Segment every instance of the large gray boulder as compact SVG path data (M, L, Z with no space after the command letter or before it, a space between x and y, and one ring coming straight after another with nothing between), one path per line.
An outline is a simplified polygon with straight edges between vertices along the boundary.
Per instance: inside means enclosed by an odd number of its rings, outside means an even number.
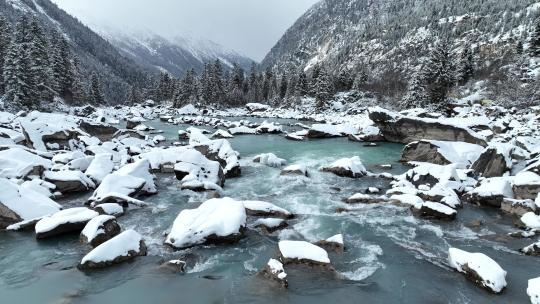
M502 176L506 172L510 170L506 157L501 153L500 153L496 147L488 147L482 153L476 161L472 164L471 169L473 169L476 175L488 178L491 177Z
M467 128L447 123L442 122L436 119L405 116L385 110L381 108L371 108L369 112L369 117L381 131L381 133L387 141L407 144L411 142L424 139L448 141L459 141L486 146L486 141L471 130Z

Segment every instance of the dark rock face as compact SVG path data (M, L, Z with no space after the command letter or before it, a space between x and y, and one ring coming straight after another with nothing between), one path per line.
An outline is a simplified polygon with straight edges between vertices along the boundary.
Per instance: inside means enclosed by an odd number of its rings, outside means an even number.
M449 214L442 212L425 205L422 205L422 206L419 211L420 216L428 218L432 218L436 219L443 220L451 221L456 219L457 213L457 212Z
M515 185L513 186L513 190L514 194L517 199L524 199L522 200L529 199L533 200L537 197L540 192L540 185L530 184L532 185Z
M0 229L4 229L8 227L8 226L22 221L22 220L18 214L17 214L6 206L1 203L0 204Z
M331 134L324 132L312 129L309 129L306 136L308 138L314 139L325 138L329 138L338 137L337 135Z
M131 120L127 120L126 123L126 129L134 129L136 127L140 124L140 122Z
M194 147L194 148L210 160L216 161L220 163L221 167L224 168L227 166L227 159L221 158L219 155L219 151L212 151L208 145L198 145ZM239 177L241 174L241 169L239 164L237 164L237 165L230 169L225 175L226 178L230 178Z
M536 256L540 256L540 242L539 242L532 244L521 249L520 248L520 252L524 253L526 255Z
M81 232L84 228L88 222L89 220L85 221L84 221L72 223L65 223L58 225L58 226L51 230L46 232L36 233L36 239L43 239L60 235L70 233Z
M85 121L84 120L79 123L79 127L84 131L90 134L90 135L98 137L100 140L104 140L106 141L112 139L114 135L118 130L117 128L108 124L102 123L91 122Z
M496 293L490 288L484 284L484 280L478 274L478 273L469 267L468 264L466 264L462 266L463 273L468 280L472 282L491 293ZM500 291L502 292L504 289Z
M324 240L320 240L322 241L315 242L314 244L326 250L327 251L332 251L338 253L343 253L345 249L344 245L340 243L335 242L331 242Z
M369 196L365 195L367 196L361 196L353 197L355 196L346 199L346 203L351 204L375 204L387 202L389 201L388 198L377 196Z
M467 129L456 126L441 123L433 119L422 119L404 116L398 116L394 117L383 111L371 111L368 116L376 125L380 130L382 135L387 141L407 144L416 141L424 139L432 140L451 141L461 141L486 146L486 141L475 136Z
M493 207L500 208L502 203L505 199L503 195L481 196L475 193L466 193L462 196L464 200L469 203L474 204L481 206L489 206Z
M329 172L341 177L358 178L359 178L365 175L363 172L354 172L351 170L346 168L340 167L326 167L322 168L323 173L324 172Z
M97 235L94 239L88 240L85 235L81 235L81 241L84 243L89 243L94 248L107 241L120 233L121 229L116 220L117 219L110 219L102 224L99 228L103 231Z
M85 192L91 189L88 185L86 185L80 181L78 180L67 181L55 180L47 178L45 178L45 181L52 183L56 186L56 190L64 194L66 193L75 192Z
M81 270L88 270L95 269L104 268L130 260L135 258L139 256L147 256L147 248L144 241L142 239L139 243L139 251L132 250L128 251L127 255L123 256L119 256L114 259L110 261L100 262L96 263L91 261L88 261L83 264L79 264L78 267Z
M437 151L439 147L428 141L422 141L414 142L407 145L404 149L402 153L401 161L404 162L416 161L421 162L427 162L440 165L446 165L452 163Z
M269 279L278 284L283 288L288 288L288 281L284 278L282 279L278 277L279 273L274 273L269 265L266 265L259 273L259 275Z
M504 198L502 202L501 203L501 210L518 216L521 216L526 213L530 212L534 212L536 210L531 206L535 203L531 200L520 200Z
M471 169L473 169L476 175L488 178L491 177L501 176L507 171L511 169L507 165L504 155L498 153L497 149L493 147L488 147L482 153L476 161L472 164Z
M260 228L262 232L266 234L270 234L276 231L281 230L288 227L289 226L287 222L286 221L282 221L279 225L271 227L261 224L257 225L256 228Z

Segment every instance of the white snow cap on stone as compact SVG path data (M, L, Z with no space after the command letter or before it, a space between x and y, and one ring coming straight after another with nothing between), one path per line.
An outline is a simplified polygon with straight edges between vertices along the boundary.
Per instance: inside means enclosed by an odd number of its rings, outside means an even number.
M188 209L182 210L175 220L169 234L166 239L165 243L177 248L183 248L204 243L209 235L215 235L219 237L224 237L240 233L241 229L246 226L246 214L244 206L241 202L225 197L227 198L211 199L202 203L197 209Z
M512 180L512 177L491 177L493 178L488 178L481 181L480 185L471 192L477 194L481 196L487 196L485 197L492 196L501 195L508 198L512 198L514 197L512 188L511 184Z
M528 284L527 293L530 298L532 304L540 304L540 277L528 280Z
M448 261L451 267L460 272L465 273L468 271L473 271L480 277L482 286L491 289L494 293L499 293L505 288L507 284L505 279L507 272L500 267L496 262L486 255L481 253L471 253L455 248L450 248L449 251Z
M349 170L354 174L365 174L367 171L363 164L362 165L361 159L357 156L355 156L351 158L343 158L336 161L325 167L328 168L343 168Z
M516 186L537 185L540 185L540 176L537 174L533 172L527 171L521 171L523 172L519 172L514 178L513 183Z
M49 216L43 218L35 224L35 233L45 233L50 231L58 227L58 226L70 223L78 223L87 222L91 220L92 218L96 217L100 214L93 210L89 209L85 207L76 207L59 211Z
M29 220L42 217L57 212L61 209L61 206L42 193L35 191L25 187L22 187L4 178L0 178L0 203L4 205L19 216L23 220Z
M95 157L90 164L85 173L88 176L98 184L102 182L106 175L112 172L114 168L113 158L113 154L103 153L98 153Z
M40 156L32 153L20 148L11 148L6 150L0 151L0 177L9 178L20 178L25 176L31 172L34 167L40 166L46 169L51 168L51 161Z
M341 234L337 234L325 240L326 242L333 243L344 244L343 235Z
M282 214L286 216L290 216L292 214L287 210L282 208L275 205L274 204L262 201L242 201L244 207L247 209L255 211L259 211L269 213L277 213Z
M294 164L287 166L281 170L284 172L293 172L297 171L303 173L301 174L306 175L307 171L307 169L305 165L303 164Z
M271 153L263 153L265 154L260 154L254 157L254 161L256 158L260 164L268 166L273 167L280 167L286 164L286 160L278 157L275 154Z
M330 262L327 252L322 248L311 243L304 241L292 241L286 240L284 241L280 241L278 245L281 255L286 259L293 259L314 261L320 263L329 264Z
M269 266L271 272L275 275L281 280L285 279L287 275L284 270L283 265L282 263L275 259L272 259L272 258L268 261L267 265Z
M101 244L85 255L81 261L81 264L85 264L87 262L92 262L96 263L112 261L116 258L120 256L127 256L130 251L134 251L138 252L140 248L140 241L142 240L142 236L134 230L126 230L113 238Z
M520 218L521 222L527 226L528 228L535 229L540 229L540 215L537 215L533 212L527 212Z
M95 238L95 237L100 234L105 232L104 231L101 227L102 227L104 223L110 220L115 219L115 217L110 215L100 215L91 219L85 226L80 235L84 235L89 242Z

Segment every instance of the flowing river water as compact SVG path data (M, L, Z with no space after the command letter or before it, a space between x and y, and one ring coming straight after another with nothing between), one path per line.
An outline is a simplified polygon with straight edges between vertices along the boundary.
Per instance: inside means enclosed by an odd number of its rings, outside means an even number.
M496 210L467 206L459 212L457 220L452 222L429 221L413 216L408 209L389 205L346 205L342 200L369 187L388 188L388 180L371 178L349 179L320 172L316 169L341 157L359 156L370 171L385 172L376 165L392 164L391 174L399 174L406 170L399 162L402 145L383 143L376 147L367 147L343 138L316 140L301 142L289 141L278 135L245 135L231 139L231 145L242 155L242 177L227 180L224 189L225 195L237 199L269 201L298 215L289 222L289 228L266 236L250 229L241 241L233 245L215 246L201 246L175 252L163 246L164 235L181 209L194 208L206 199L206 195L180 190L174 175L158 175L159 194L144 199L152 206L144 208L130 208L125 216L117 219L123 229L132 228L142 234L149 249L149 254L134 261L102 270L83 273L75 267L89 249L79 243L77 234L37 242L31 232L0 232L0 303L311 303L528 303L526 292L527 280L540 275L538 259L517 254L517 249L533 241L512 239L505 235L512 230L512 218ZM317 241L339 233L344 235L346 250L343 254L329 253L337 275L304 266L286 266L290 289L282 289L255 275L271 257L277 257L277 242L281 239ZM449 246L484 253L495 259L507 272L508 287L502 295L491 295L449 268L446 263ZM282 177L279 170L253 163L250 159L257 154L271 152L291 163L304 163L309 167L310 178ZM157 270L161 262L178 258L187 260L187 274L172 274ZM148 124L164 131L163 135L172 141L177 137L177 130L187 126L174 126L155 121ZM60 202L66 206L80 206L89 194L64 198ZM479 228L467 224L476 219L481 219L486 223ZM338 213L337 208L351 208L352 212Z

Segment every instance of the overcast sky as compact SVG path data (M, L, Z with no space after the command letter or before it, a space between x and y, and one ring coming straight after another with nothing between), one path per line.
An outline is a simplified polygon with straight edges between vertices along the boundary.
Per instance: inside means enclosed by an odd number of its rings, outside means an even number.
M281 36L295 21L301 15L318 0L52 0L63 9L91 27L96 25L109 28L139 30L150 30L168 38L187 33L193 36L209 39L248 56L255 60L260 61Z

